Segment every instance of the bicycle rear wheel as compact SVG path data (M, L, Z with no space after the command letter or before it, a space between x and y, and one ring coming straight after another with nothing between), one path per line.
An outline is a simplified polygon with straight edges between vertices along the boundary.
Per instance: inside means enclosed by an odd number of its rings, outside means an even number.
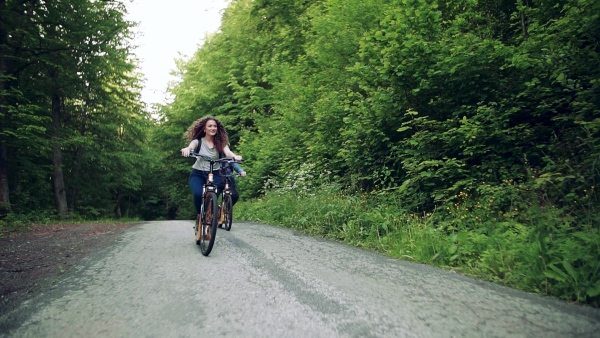
M207 192L204 198L202 207L201 224L196 234L196 242L200 247L201 251L204 256L208 256L212 249L215 241L218 222L218 202L216 193L212 192Z
M224 221L223 226L226 231L230 231L232 226L232 208L233 208L231 196L229 195L224 195L223 206Z

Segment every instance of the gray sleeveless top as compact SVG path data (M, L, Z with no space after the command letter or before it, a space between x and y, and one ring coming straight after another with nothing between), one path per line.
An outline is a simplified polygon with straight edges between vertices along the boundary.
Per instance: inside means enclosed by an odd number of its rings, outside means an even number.
M219 154L215 147L211 148L210 149L203 137L200 142L202 142L199 150L199 154L203 156L209 157L213 159L219 159ZM203 171L210 171L210 163L202 158L197 158L192 168ZM196 139L192 141L195 150L198 146L198 140ZM220 168L220 163L215 163L212 169L216 170Z

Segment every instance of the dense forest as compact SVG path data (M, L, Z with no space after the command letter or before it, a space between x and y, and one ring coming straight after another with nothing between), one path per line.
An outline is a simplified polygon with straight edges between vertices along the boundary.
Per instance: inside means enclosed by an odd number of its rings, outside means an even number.
M116 1L94 1L86 0L46 1L0 0L0 169L0 211L5 223L18 223L22 221L42 221L48 218L93 218L110 216L155 217L163 214L162 210L153 215L147 198L161 195L148 181L152 178L155 156L148 150L147 135L154 125L140 100L141 81L131 43L133 23L125 21L125 5Z
M209 114L218 117L228 130L233 151L244 156L248 176L237 180L242 200L236 207L235 217L292 227L401 258L445 267L525 290L596 306L600 305L600 205L597 192L600 174L600 0L232 0L223 14L220 31L209 36L191 59L179 61L175 72L179 80L168 89L173 99L150 114L139 101L140 77L130 41L132 23L124 21L124 6L118 2L71 0L45 2L0 0L0 91L0 198L3 228L45 219L124 217L146 219L194 218L187 178L192 163L178 154L187 141L182 136L193 120Z

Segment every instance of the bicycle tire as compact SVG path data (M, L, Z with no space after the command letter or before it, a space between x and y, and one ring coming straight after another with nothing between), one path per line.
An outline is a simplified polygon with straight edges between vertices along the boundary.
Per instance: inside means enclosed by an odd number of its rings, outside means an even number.
M197 244L199 244L201 251L204 256L208 256L212 250L216 237L216 232L218 224L218 205L217 194L213 192L207 192L204 198L202 212L202 224L201 231L198 231L196 235ZM209 236L206 236L206 231L208 231Z
M232 200L230 195L225 195L224 198L223 202L223 206L224 210L223 209L224 217L224 222L223 226L226 231L230 231L232 226L232 211L233 207Z

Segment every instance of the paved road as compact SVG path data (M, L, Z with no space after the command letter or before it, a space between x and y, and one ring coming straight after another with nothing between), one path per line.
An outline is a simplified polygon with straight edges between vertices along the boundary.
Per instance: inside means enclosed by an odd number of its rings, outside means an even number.
M600 330L600 311L531 295L427 266L403 262L284 229L253 223L235 223L231 232L219 231L214 249L209 258L202 256L193 240L192 221L147 222L126 233L114 247L87 258L51 290L32 299L0 320L0 324L14 328L8 332L0 333L1 337L207 337L218 336L241 337L597 337Z

